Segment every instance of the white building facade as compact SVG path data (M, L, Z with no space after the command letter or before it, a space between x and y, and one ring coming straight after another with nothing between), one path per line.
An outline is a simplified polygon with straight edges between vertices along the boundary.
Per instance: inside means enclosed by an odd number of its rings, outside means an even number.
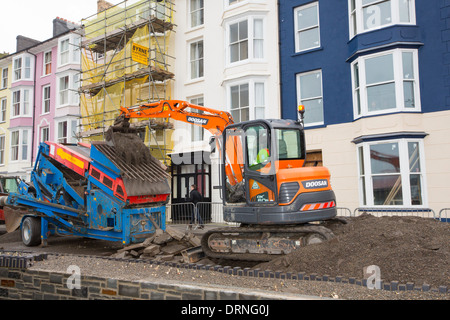
M258 0L218 0L214 1L194 0L177 0L174 20L177 24L176 33L171 39L172 56L176 57L174 69L175 77L173 95L172 99L185 100L195 104L230 112L235 122L266 118L280 118L280 100L278 30L278 14L276 1ZM182 165L173 174L173 202L181 201L189 191L189 186L195 183L208 201L221 202L219 191L211 187L220 185L218 171L218 152L210 155L212 163ZM197 159L205 158L208 163L210 150L209 142L211 135L202 128L176 122L173 137L175 143L174 154L191 155ZM200 178L200 171L206 174Z

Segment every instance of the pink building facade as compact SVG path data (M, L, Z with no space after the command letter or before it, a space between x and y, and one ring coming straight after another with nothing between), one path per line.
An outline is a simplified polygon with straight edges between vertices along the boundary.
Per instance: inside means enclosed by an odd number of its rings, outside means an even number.
M54 37L42 42L24 38L29 42L19 43L19 35L17 52L11 55L12 60L11 84L9 89L11 94L10 113L10 123L6 137L6 144L9 152L6 170L7 174L17 176L28 179L34 164L40 143L44 141L57 141L63 143L77 142L75 138L79 116L79 98L77 90L79 85L80 61L79 45L81 37L76 32L75 25L69 23L65 20L57 18L53 21L54 31Z

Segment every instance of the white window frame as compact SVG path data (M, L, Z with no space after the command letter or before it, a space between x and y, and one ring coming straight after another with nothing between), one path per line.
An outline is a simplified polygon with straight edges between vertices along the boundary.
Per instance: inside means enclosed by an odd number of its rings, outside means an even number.
M6 67L1 69L1 85L0 89L6 89L8 86L8 75L9 71L8 67ZM5 75L6 72L6 77Z
M32 100L34 96L34 90L30 87L19 87L14 89L11 94L12 98L12 108L10 118L11 119L22 117L31 117L32 115ZM19 92L20 96L19 97L19 101L14 101L14 97L16 92ZM16 114L15 104L18 104L19 109L18 112L20 113ZM24 92L28 91L28 97ZM25 98L29 98L26 101Z
M49 125L45 125L45 126L40 127L39 132L39 142L43 142L51 140L50 139L50 129ZM47 131L47 139L44 139L45 133L44 135L44 131Z
M294 29L295 39L295 52L298 53L307 51L319 48L321 47L320 24L319 6L319 2L317 1L312 3L311 3L298 7L294 9L294 23L295 31ZM317 10L317 25L312 25L307 27L300 30L299 31L298 18L298 12L302 10L308 9L316 6ZM313 30L314 29L318 29L318 44L314 46L306 48L301 49L300 46L299 34L306 31Z
M354 120L366 116L379 115L400 112L421 112L421 102L420 93L418 53L417 49L394 49L360 57L351 63L352 90L353 96ZM367 88L373 86L382 85L383 82L367 85L366 82L366 73L365 62L369 59L385 56L386 55L393 54L393 69L394 79L385 83L395 83L395 95L396 107L392 108L374 111L369 111L367 93ZM414 78L410 79L405 79L403 69L403 53L412 53ZM413 82L414 96L414 107L405 107L404 98L404 82ZM357 80L355 72L355 65L358 64L359 86L357 88Z
M249 107L249 120L254 120L257 118L256 115L257 113L256 108L264 108L264 114L267 114L266 109L267 109L268 93L267 80L263 77L248 77L250 78L241 79L236 81L230 82L226 85L227 103L227 109L230 114L237 109L232 109L232 100L231 91L232 87L244 85L248 84L249 92ZM264 90L262 102L264 105L258 104L258 100L256 96L256 85L262 85L264 86L263 89ZM238 110L243 109L242 106ZM235 122L239 119L234 119ZM240 121L244 121L241 118Z
M13 163L24 161L29 161L30 157L31 139L31 129L17 129L11 131L10 140L10 161ZM13 144L13 137L16 132L18 133L18 144ZM17 159L13 159L13 148L17 148ZM26 147L26 156L24 159L24 151ZM24 138L26 134L26 145L24 139Z
M188 43L189 57L189 69L188 67L189 80L196 80L203 79L205 70L204 67L204 50L205 48L203 39L198 39ZM203 47L202 56L194 57L192 57L192 49L191 49L193 45L196 45L196 52L198 55L198 44L201 43ZM193 76L193 72L195 72L195 76ZM194 65L196 68L196 70L194 70Z
M12 65L13 67L13 82L22 80L23 64L23 60L22 56L20 56L15 58L14 57ZM19 60L20 62L20 67L19 64Z
M58 68L71 64L76 64L80 63L80 49L79 47L81 43L81 37L73 34L60 38L58 42ZM67 40L67 50L62 51L62 44L66 42ZM64 58L63 57L64 54Z
M318 126L324 125L325 121L325 116L324 109L325 107L323 99L323 74L321 69L317 69L315 70L299 73L296 76L297 99L297 105L305 104L303 103L306 101L321 99L322 101L322 113L323 121L314 122L308 123L305 122L305 127L309 127ZM300 79L302 76L306 76L316 74L320 72L321 80L321 85L320 90L321 94L320 96L308 97L302 97L301 92L301 83ZM307 114L308 110L306 110Z
M42 108L41 113L42 115L50 113L51 109L51 86L49 85L47 85L42 87ZM48 98L46 98L46 89L48 89L49 94ZM46 109L46 105L48 102L48 111L44 110Z
M7 98L1 98L0 101L0 123L2 123L6 122L7 107Z
M69 140L69 122L68 120L64 120L62 121L58 121L56 127L57 143L67 143ZM63 127L65 123L66 129L66 135L60 135L60 126L63 125Z
M193 29L198 28L204 25L204 6L205 0L186 0L188 1L188 9L189 7L188 13L189 11L188 18L188 29ZM192 1L197 1L201 6L201 2L203 1L203 6L199 7L200 8L194 9L192 7ZM195 16L196 15L200 15L200 21L197 25L193 25L195 21L194 22L193 16Z
M5 158L6 140L6 135L4 134L0 134L0 165L5 165Z
M378 141L364 142L357 144L358 180L359 197L360 207L391 208L412 208L427 208L428 204L428 199L425 167L426 169L425 158L425 152L423 139L411 138L404 138L402 139L391 139ZM370 153L370 147L374 145L386 144L397 143L399 150L400 172L389 174L373 174L372 171ZM402 195L403 204L399 205L374 205L373 176L386 176L388 175L400 175L401 179ZM420 175L422 205L412 205L410 178L410 174ZM408 143L417 143L419 150L420 172L412 173L410 171ZM363 155L364 172L361 167L361 158L360 147L363 151ZM365 178L363 183L362 177ZM364 197L366 201L364 204Z
M350 39L359 34L388 27L394 25L416 25L416 11L415 0L409 0L409 6L410 22L400 22L400 1L404 1L402 0L374 0L373 4L363 6L362 0L348 0L349 20L349 29ZM391 22L385 24L375 25L371 27L364 30L364 8L376 5L388 1L390 1L391 7ZM368 18L374 20L376 24L376 15L377 13L375 9L372 16Z
M79 123L77 118L69 117L62 117L64 118L59 118L55 120L55 139L59 144L61 139L66 139L67 144L68 143L76 143L76 139L73 135L73 133L77 131L77 127ZM67 136L63 137L59 135L59 127L60 123L64 123L65 121L67 124Z
M29 54L24 53L22 54L17 56L13 58L12 67L13 65L13 71L12 76L13 74L12 82L23 81L30 81L34 79L34 64L35 62L33 56ZM17 67L16 64L17 61L20 61L20 67Z
M261 15L249 15L241 18L230 21L226 23L226 32L225 36L226 46L226 66L234 66L251 62L260 62L265 61L266 53L267 52L266 45L266 39L267 35L266 28L266 17ZM231 46L230 37L231 33L230 29L232 25L238 24L243 21L247 21L247 36L246 40L248 53L247 58L231 62ZM262 20L262 38L256 38L255 25L255 20ZM256 57L255 46L255 41L263 41L262 50L262 57Z
M56 108L59 108L69 106L79 106L79 100L78 89L80 85L79 80L79 73L75 71L65 72L60 74L57 78L56 88L57 90L56 95L57 93L56 102ZM68 77L68 87L64 90L67 95L67 100L62 103L61 98L61 79L66 78L64 77Z
M205 129L201 127L196 125L192 125L191 128L191 141L194 142L203 141L205 136ZM189 102L192 104L197 105L204 106L204 97L205 96L202 95L189 98ZM200 110L192 110L191 108L190 112L197 113L200 115L204 112Z
M53 67L52 63L53 57L52 50L50 50L43 53L43 76L46 76L52 74L52 67ZM49 55L50 53L50 62L46 61L48 53ZM47 66L50 65L50 71L51 72L47 73Z

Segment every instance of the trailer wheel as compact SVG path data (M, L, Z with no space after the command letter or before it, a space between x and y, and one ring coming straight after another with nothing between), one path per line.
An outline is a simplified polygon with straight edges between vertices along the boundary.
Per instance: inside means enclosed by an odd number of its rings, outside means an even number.
M32 217L26 217L23 222L22 225L21 231L22 241L26 246L36 246L40 244L41 242L41 220L40 218Z

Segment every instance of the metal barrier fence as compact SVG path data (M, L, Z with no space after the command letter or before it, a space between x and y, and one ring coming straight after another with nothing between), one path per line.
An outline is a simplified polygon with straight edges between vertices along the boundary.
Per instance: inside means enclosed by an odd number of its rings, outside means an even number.
M190 202L185 203L167 204L166 207L166 218L167 222L174 224L198 224L221 223L225 223L229 225L239 225L236 223L228 223L223 220L223 202L199 202L195 205L194 203ZM196 210L197 214L193 215Z
M365 213L378 217L385 216L415 216L425 218L437 218L436 214L435 214L434 210L426 208L427 209L415 208L401 208L397 209L393 208L356 208L353 213L353 216L356 217L361 215Z
M200 202L196 205L190 201L185 203L167 204L166 207L166 221L175 224L206 224L213 223L233 225L240 225L237 223L228 223L223 220L223 202ZM337 217L357 217L365 213L378 217L385 216L416 216L424 218L430 218L437 219L444 222L450 222L450 208L441 209L437 215L433 209L424 208L401 208L397 209L393 208L356 208L352 213L351 209L344 207L337 207ZM193 215L196 209L198 215Z
M444 208L440 210L439 213L438 219L441 221L446 222L450 222L450 208Z
M351 217L352 215L352 213L350 209L349 208L341 207L336 207L337 212L337 216L340 217Z

